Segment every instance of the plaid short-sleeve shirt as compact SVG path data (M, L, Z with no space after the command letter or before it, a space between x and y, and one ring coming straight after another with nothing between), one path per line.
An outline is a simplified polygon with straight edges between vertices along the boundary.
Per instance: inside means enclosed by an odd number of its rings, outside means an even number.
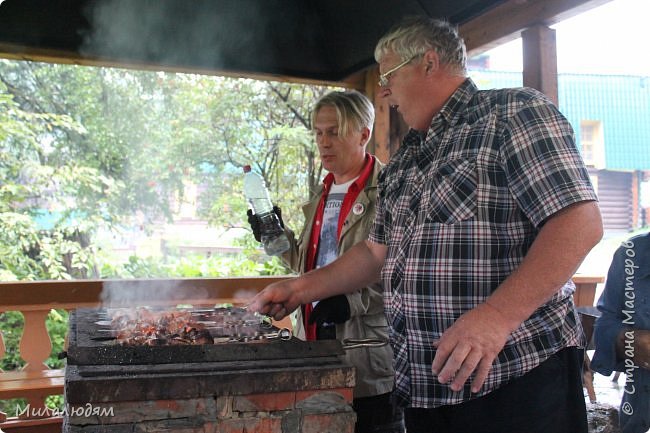
M428 408L460 403L488 393L535 367L562 348L582 345L581 329L576 317L572 296L575 287L570 281L551 299L535 311L510 337L495 361L483 387L477 395L470 392L471 376L461 391L455 393L445 384L439 384L430 369L435 353L432 343L461 315L484 301L520 264L546 219L572 203L597 199L576 146L570 124L544 95L530 88L479 91L471 80L467 78L434 118L426 135L411 131L380 177L377 215L370 236L371 241L387 245L387 258L382 271L385 301L396 365L396 394L405 406Z

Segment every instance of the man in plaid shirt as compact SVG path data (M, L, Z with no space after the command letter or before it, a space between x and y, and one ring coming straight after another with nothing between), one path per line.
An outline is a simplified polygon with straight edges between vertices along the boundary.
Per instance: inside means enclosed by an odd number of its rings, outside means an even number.
M380 40L374 53L380 68L381 95L397 108L411 129L380 177L377 215L369 238L328 266L295 279L269 286L255 298L250 307L279 318L306 302L346 292L381 277L384 287L384 303L391 332L396 374L396 395L405 407L407 432L523 432L587 433L585 406L581 387L582 335L572 297L574 287L570 279L588 252L602 237L602 223L595 194L575 143L570 125L546 97L533 89L508 89L480 91L466 75L466 49L455 28L444 21L418 18L406 20Z

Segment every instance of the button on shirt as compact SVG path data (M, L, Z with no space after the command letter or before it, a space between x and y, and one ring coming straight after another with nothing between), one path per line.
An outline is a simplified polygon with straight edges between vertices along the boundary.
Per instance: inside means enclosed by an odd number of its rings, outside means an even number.
M493 365L485 384L477 394L470 393L471 376L461 391L453 392L447 384L440 384L430 369L435 353L433 342L463 314L483 302L520 264L546 219L571 204L596 198L586 170L575 144L570 124L542 94L532 89L510 89L479 91L469 78L456 91L435 118L425 136L411 129L398 151L380 177L377 215L369 240L388 246L387 256L382 272L386 312L391 330L391 342L395 354L396 394L404 406L427 408L460 403L489 392L532 369L563 347L582 345L581 333L572 298L574 287L570 281L553 297L512 333Z

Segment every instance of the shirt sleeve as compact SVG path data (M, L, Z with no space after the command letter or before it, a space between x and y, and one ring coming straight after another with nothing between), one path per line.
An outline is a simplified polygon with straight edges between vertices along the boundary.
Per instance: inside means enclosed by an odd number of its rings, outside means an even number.
M508 178L510 191L520 207L532 223L538 227L550 216L569 205L582 201L597 199L582 159L574 141L573 130L565 117L547 100L539 96L533 96L518 105L518 109L507 117L502 146L500 150L501 162Z
M620 332L628 327L623 323L626 318L625 313L624 297L625 283L624 264L625 256L623 248L619 248L614 255L607 277L605 288L597 303L597 308L602 314L596 321L594 331L595 352L591 364L592 369L603 375L609 375L614 371L624 371L623 360L617 360L616 345Z
M384 172L380 173L378 181L378 193L376 203L376 213L368 237L369 241L384 245L388 244L387 243L386 226L384 218L385 207L384 202L385 182L384 184L385 175L384 177Z

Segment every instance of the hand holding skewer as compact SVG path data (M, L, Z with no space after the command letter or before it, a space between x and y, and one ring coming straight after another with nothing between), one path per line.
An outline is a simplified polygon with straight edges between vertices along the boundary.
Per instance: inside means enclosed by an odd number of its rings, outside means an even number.
M271 284L257 294L247 306L249 311L255 311L272 317L276 320L280 320L285 317L299 307L302 303L298 295L299 291L295 289L292 284L295 280L288 279Z

